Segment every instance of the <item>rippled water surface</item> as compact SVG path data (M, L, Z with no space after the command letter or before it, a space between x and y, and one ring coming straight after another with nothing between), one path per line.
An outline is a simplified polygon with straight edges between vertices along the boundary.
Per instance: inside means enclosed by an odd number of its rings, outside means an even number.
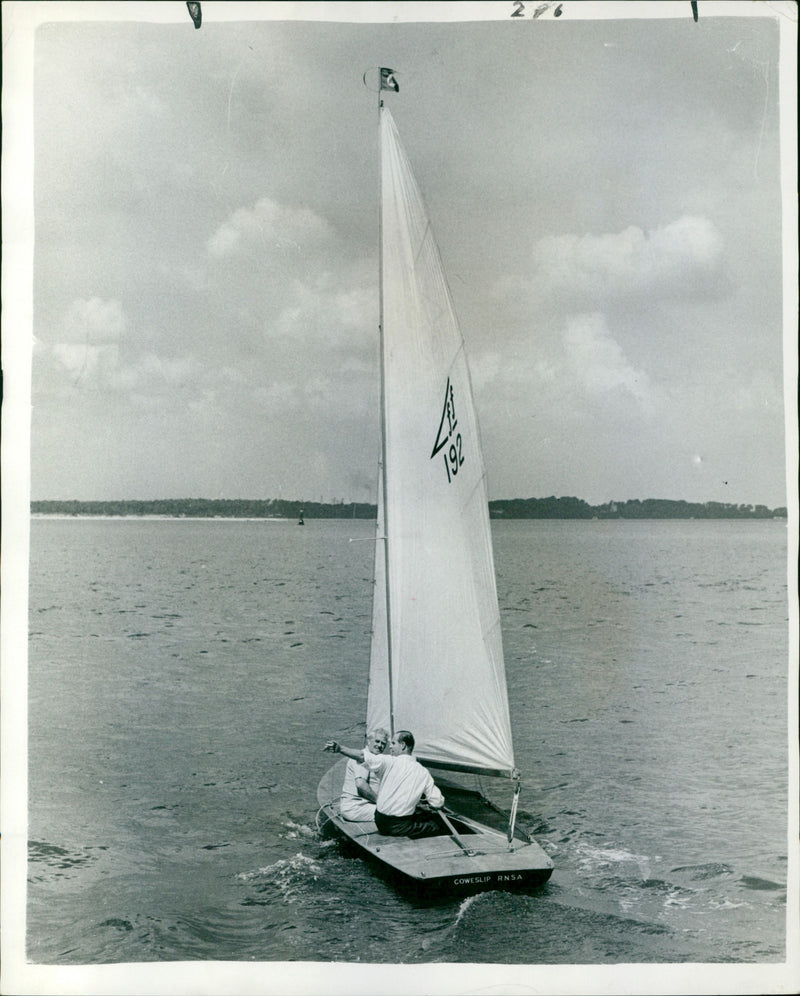
M516 756L524 777L519 821L552 856L556 868L550 883L532 896L494 893L428 907L409 901L316 828L316 785L331 759L319 749L329 735L357 744L363 733L370 620L373 523L354 521L259 521L35 519L31 530L28 957L31 962L70 964L168 960L555 963L782 961L785 951L787 767L787 635L786 530L784 522L494 522L493 529Z

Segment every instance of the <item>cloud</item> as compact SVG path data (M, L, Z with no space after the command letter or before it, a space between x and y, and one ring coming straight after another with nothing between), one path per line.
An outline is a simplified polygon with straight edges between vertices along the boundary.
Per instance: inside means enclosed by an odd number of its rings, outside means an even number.
M476 393L480 393L485 387L495 381L502 369L502 357L495 349L479 353L469 355L469 364L472 383Z
M299 280L293 281L284 292L293 300L284 306L271 327L271 331L280 336L308 336L313 340L323 340L331 345L341 345L358 341L370 327L377 325L377 300L376 291L374 287L340 286L348 280L346 274L323 274L313 285Z
M61 367L74 382L95 380L98 376L101 368L107 368L116 364L118 350L117 346L96 346L85 344L67 342L55 344L52 349L53 355Z
M274 349L277 340L307 341L316 348L362 349L378 324L378 300L374 262L352 253L331 224L308 208L288 208L263 197L252 209L238 209L208 240L209 263L205 291L212 285L221 300L235 302L240 314L239 337L251 336L254 348L259 346L257 339L268 339Z
M703 217L686 215L667 225L647 232L633 225L618 233L599 235L562 235L543 238L535 244L532 256L533 272L528 282L530 291L560 298L572 306L577 302L597 302L647 296L667 297L712 296L719 292L723 277L724 243L721 235L711 220Z
M37 362L53 366L75 386L80 383L93 389L118 392L141 391L148 393L157 393L183 385L192 374L194 363L190 357L166 357L149 350L138 356L130 356L136 336L119 301L94 297L89 299L76 299L70 304L58 331L58 341L50 347L39 341L37 351Z
M650 412L653 402L653 390L648 376L644 371L638 370L629 362L618 342L612 337L603 315L598 313L571 316L564 330L563 343L567 369L573 380L582 390L586 397L599 398L614 394L626 394L635 399L644 411Z
M60 367L74 384L81 383L94 389L118 392L132 392L160 394L167 390L171 391L186 383L192 374L195 364L190 358L164 358L150 351L132 362L124 362L118 344L97 345L63 342L52 346L52 354Z
M121 388L135 387L140 390L144 387L153 386L159 390L164 387L173 388L178 387L188 382L195 369L195 362L189 357L166 358L150 352L143 355L136 363L116 369L110 379L111 386Z
M37 341L36 360L40 363L54 360L56 368L74 383L107 380L119 362L119 341L128 328L127 318L119 301L93 297L89 299L76 299L69 306L57 332L58 341L50 348L41 340Z
M638 417L651 415L662 402L662 393L644 369L636 368L610 330L606 317L600 312L571 314L562 325L551 329L544 335L518 343L511 363L492 350L470 359L476 395L490 397L492 408L508 410L569 413L576 416L591 413L591 419L624 415Z
M89 299L75 299L69 307L61 331L61 341L76 343L101 343L114 342L120 339L128 325L127 318L119 301L114 299L106 300L96 297Z
M297 208L281 205L266 197L261 199L251 208L239 208L228 218L206 242L207 251L214 257L223 258L254 247L276 248L281 251L291 250L300 251L308 246L324 243L332 235L332 229L327 221L308 208Z

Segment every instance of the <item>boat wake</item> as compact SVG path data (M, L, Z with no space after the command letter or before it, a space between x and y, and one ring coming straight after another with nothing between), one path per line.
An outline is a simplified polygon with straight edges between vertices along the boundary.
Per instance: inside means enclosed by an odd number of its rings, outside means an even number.
M277 835L282 839L310 845L308 851L301 850L288 857L284 857L254 870L239 873L235 876L238 881L251 884L260 893L270 892L276 889L286 902L295 902L298 895L306 892L324 875L320 860L336 844L336 840L322 840L315 826L284 820Z
M457 927L469 909L476 904L486 900L486 897L490 895L490 893L478 893L467 897L460 904L454 925L454 927Z
M317 828L302 824L298 824L292 821L289 821L283 825L288 829L286 833L282 834L285 838L290 839L304 838L309 839L317 839L318 833Z
M321 867L316 859L300 852L290 858L282 859L254 871L240 873L236 876L239 881L255 884L261 892L274 886L278 890L286 903L294 903L300 894L305 892L309 885L317 881L321 874Z
M751 880L738 874L732 865L721 862L674 866L668 869L661 869L663 859L659 855L647 856L613 846L599 847L581 841L574 849L576 884L602 906L603 902L611 899L617 913L660 925L674 924L676 915L695 917L724 914L735 915L735 911L750 906L747 890L751 888L774 888L773 883L751 885Z
M578 844L576 851L578 855L578 871L582 874L592 874L598 872L607 871L620 865L635 865L638 869L641 878L644 882L650 879L650 858L645 855L637 855L623 849L611 848L597 848L583 842Z

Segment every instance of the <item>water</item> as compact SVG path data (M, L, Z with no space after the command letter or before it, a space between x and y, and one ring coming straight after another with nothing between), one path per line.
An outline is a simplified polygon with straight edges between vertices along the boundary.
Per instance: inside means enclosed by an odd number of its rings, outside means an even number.
M519 819L555 860L554 878L533 896L493 893L428 907L402 898L338 843L320 836L315 825L317 782L331 761L320 749L329 736L358 744L363 733L369 636L373 523L354 521L260 522L256 521L36 519L31 534L29 721L29 871L27 957L33 963L60 965L191 960L540 964L687 962L781 962L785 956L787 840L787 653L786 527L784 522L494 522L493 529L516 756L525 777Z

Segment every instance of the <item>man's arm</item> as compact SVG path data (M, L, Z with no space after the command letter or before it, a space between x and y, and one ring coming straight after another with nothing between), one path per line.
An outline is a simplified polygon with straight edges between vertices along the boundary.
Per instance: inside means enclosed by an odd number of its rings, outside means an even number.
M357 791L359 796L372 803L377 803L377 794L370 786L367 780L361 777L356 777L355 782Z
M335 753L340 753L349 758L363 763L364 750L345 747L334 740L328 741L323 749Z
M432 777L429 775L424 794L425 799L432 808L439 809L443 807L445 803L444 795L435 784Z

